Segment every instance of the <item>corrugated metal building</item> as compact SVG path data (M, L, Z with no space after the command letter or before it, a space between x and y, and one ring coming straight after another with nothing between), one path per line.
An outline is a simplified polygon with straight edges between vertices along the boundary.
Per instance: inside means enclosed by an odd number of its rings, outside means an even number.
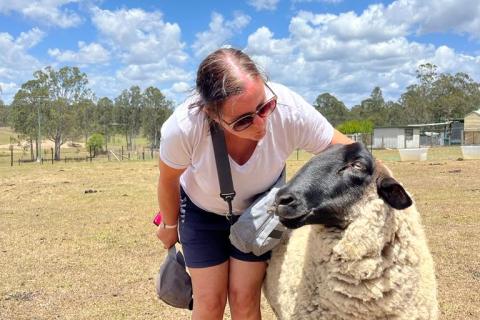
M394 149L409 148L420 148L420 128L404 127L396 127L384 128L380 127L374 129L373 140L373 148L390 148Z

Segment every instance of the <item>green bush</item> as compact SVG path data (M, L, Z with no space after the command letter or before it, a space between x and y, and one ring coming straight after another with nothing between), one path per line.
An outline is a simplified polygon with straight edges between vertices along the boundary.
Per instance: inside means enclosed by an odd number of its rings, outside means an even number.
M94 133L88 140L86 146L88 150L92 149L95 153L103 148L104 142L104 137L103 135L99 133Z
M372 133L374 128L374 125L372 121L368 120L351 120L343 123L339 125L336 129L344 134L365 133Z

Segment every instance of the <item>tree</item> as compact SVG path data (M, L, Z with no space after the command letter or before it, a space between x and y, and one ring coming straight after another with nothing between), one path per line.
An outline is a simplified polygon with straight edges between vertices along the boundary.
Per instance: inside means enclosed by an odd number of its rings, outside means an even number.
M34 74L35 81L38 82L40 87L48 92L46 102L47 104L46 113L42 123L45 128L46 136L55 143L55 159L60 161L60 147L66 142L66 138L72 131L75 126L76 113L80 102L87 99L91 99L92 95L91 90L87 88L88 80L86 74L81 72L78 67L63 67L57 71L50 67L48 67L43 70L36 71Z
M468 113L476 109L480 100L480 85L476 83L465 73L458 73L454 75L446 74L441 74L434 83L432 89L432 103L430 106L430 111L433 121L443 121L455 118L462 118Z
M417 73L418 84L411 85L401 97L400 102L404 109L406 118L408 123L416 123L439 122L455 118L462 118L471 111L476 109L480 103L480 84L472 80L468 74L460 73L453 75L446 73L437 74L437 66L428 63L419 66Z
M158 148L159 144L161 126L170 115L171 116L173 103L165 98L165 97L158 88L152 87L148 87L143 94L143 106L144 104L142 120L144 134L150 142L151 148Z
M126 139L127 149L130 150L133 145L132 140L139 133L141 126L142 98L141 89L137 86L133 86L128 90L123 90L121 94L115 99L115 120L121 127Z
M10 108L4 104L2 100L0 98L0 126L8 126L8 124L9 114Z
M399 102L403 107L405 122L409 124L427 123L432 121L431 113L433 96L432 95L432 89L436 80L438 79L437 66L431 63L427 63L419 66L416 71L418 82L420 83L408 86L406 91L400 97Z
M97 119L95 116L96 107L92 99L83 99L79 101L75 107L76 111L75 122L75 130L76 136L81 135L83 136L86 143L90 134L97 129Z
M385 103L382 92L380 87L375 87L372 91L370 97L362 101L361 104L356 106L352 108L352 119L364 120L367 119L371 121L375 126L382 126L386 125L387 111L385 107Z
M97 120L97 125L96 130L102 132L105 138L106 149L108 149L108 144L110 136L111 126L114 122L113 110L114 106L113 102L107 97L104 97L97 101L97 105L95 109L95 114L94 116Z
M32 161L33 159L33 141L36 140L36 158L40 158L40 141L42 138L41 127L42 118L44 118L46 113L46 100L48 96L48 91L46 87L42 85L40 81L37 79L35 80L30 80L23 84L19 90L15 95L12 104L10 116L10 121L15 131L26 136L30 143Z
M384 125L387 126L392 126L407 125L408 123L406 119L404 107L399 103L397 102L388 101L385 105L386 113L385 121Z
M5 105L2 99L0 97L0 126L6 126L8 121L8 112L9 110ZM0 94L2 94L2 88L0 85Z
M346 107L343 102L339 101L336 97L328 93L323 93L317 97L316 102L315 100L314 106L324 117L328 119L330 123L334 126L336 126L345 121L349 119L349 111Z

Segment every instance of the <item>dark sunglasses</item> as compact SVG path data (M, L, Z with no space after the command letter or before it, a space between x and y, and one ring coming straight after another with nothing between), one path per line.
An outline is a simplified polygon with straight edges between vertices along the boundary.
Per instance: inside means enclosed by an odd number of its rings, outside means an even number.
M271 88L265 83L265 86L273 93L273 97L264 102L261 106L259 106L255 112L249 113L241 116L235 120L229 123L222 119L223 122L237 132L245 130L253 124L254 119L257 115L263 118L267 117L275 110L277 103L277 97Z

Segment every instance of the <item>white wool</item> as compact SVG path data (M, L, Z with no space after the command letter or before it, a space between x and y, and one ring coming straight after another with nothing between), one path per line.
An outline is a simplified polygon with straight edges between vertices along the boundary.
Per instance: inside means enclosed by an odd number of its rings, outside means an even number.
M419 213L414 205L404 210L396 210L387 205L377 194L375 184L372 183L364 197L348 210L347 217L352 223L344 230L316 225L305 226L291 231L285 241L274 250L268 268L264 288L265 295L279 319L366 319L438 319L438 308L433 261L428 248Z

